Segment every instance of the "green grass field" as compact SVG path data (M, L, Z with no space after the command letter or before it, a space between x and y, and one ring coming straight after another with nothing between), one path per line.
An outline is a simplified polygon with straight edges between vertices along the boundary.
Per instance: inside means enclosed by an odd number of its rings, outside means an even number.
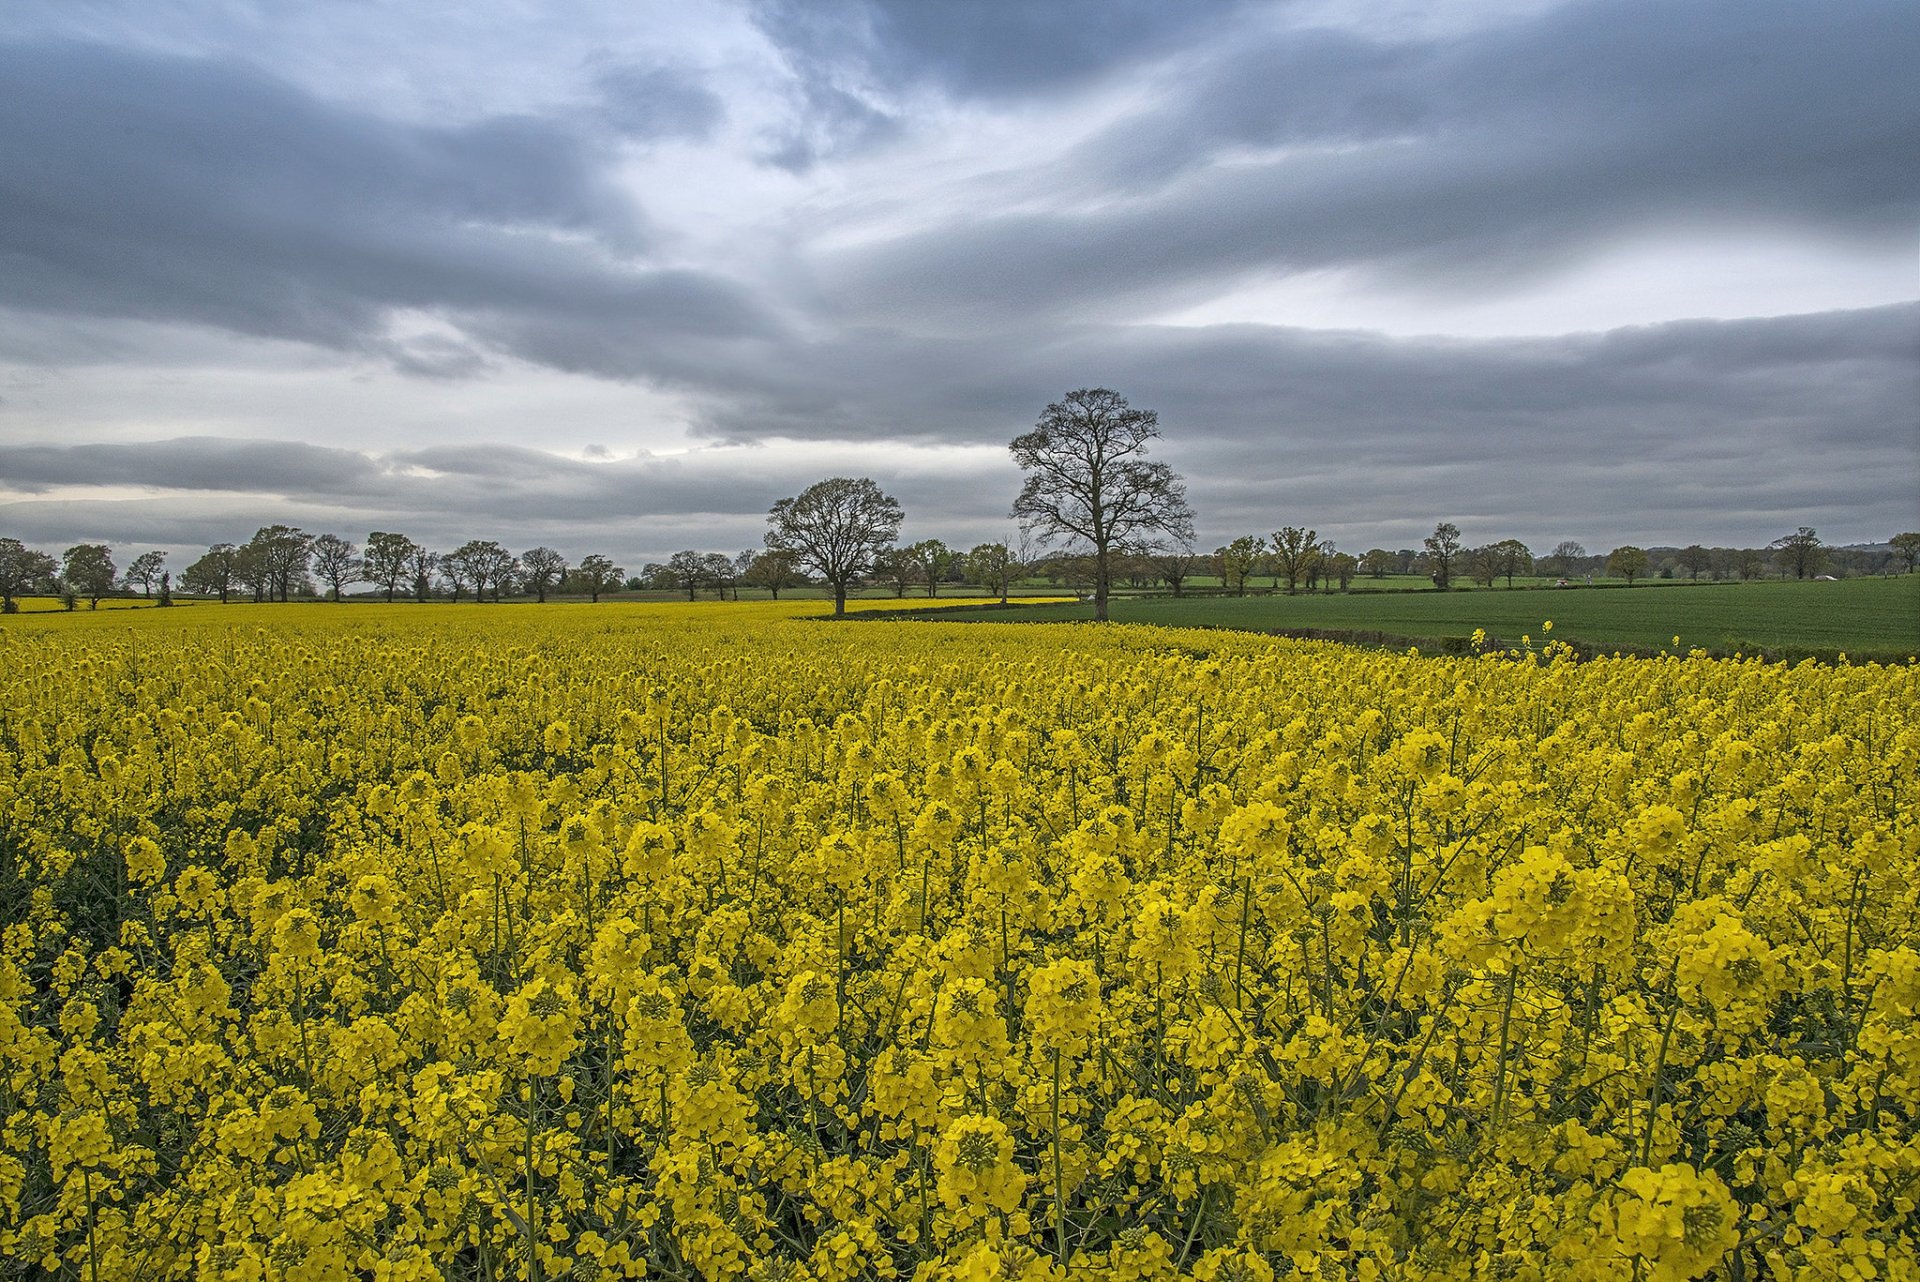
M1896 578L1727 584L1457 592L1377 593L1222 598L1120 597L1113 601L1114 621L1179 626L1211 626L1257 631L1304 629L1381 633L1434 642L1469 636L1477 627L1511 644L1530 634L1536 645L1545 640L1544 621L1553 620L1552 637L1593 647L1670 648L1677 634L1681 648L1794 654L1841 651L1860 657L1901 658L1920 653L1920 574ZM1091 619L1092 606L1077 604L948 614L943 617L1006 621Z

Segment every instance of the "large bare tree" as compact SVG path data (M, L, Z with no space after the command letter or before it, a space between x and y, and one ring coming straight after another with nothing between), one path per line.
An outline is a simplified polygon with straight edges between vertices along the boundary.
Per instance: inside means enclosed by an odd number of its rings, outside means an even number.
M833 587L836 616L844 615L848 587L871 567L876 557L893 543L905 514L900 504L869 478L836 478L819 481L794 498L782 499L770 509L767 546L788 552Z
M1028 475L1011 513L1045 541L1087 545L1093 555L1095 618L1107 620L1114 553L1144 546L1157 534L1191 540L1193 516L1182 480L1167 464L1145 460L1150 441L1159 436L1156 412L1133 409L1124 398L1107 388L1079 389L1047 407L1032 430L1010 442L1013 458Z

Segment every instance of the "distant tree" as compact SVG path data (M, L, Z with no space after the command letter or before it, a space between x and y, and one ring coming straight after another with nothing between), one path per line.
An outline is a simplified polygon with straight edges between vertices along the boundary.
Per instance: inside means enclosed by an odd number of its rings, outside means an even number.
M296 527L275 524L256 531L248 546L259 561L259 569L265 574L269 598L287 602L294 593L311 589L307 575L312 551L313 537Z
M1511 589L1514 576L1532 573L1536 559L1529 547L1521 540L1509 538L1493 544L1491 549L1495 556L1498 573L1505 578L1507 587Z
M170 572L163 571L161 576L159 596L156 606L163 607L172 607L174 603L172 597L172 581Z
M15 538L0 538L0 613L12 614L18 612L16 597L50 587L59 564L50 556L28 548Z
M1293 595L1319 553L1318 535L1314 528L1285 526L1273 534L1271 541L1272 560L1278 575L1285 580L1287 594Z
M567 565L563 557L554 549L540 545L523 553L519 559L523 585L534 592L538 601L544 604L549 589L564 580L567 570Z
M876 558L894 542L905 513L898 502L883 492L871 479L837 477L817 482L795 497L779 500L769 511L768 547L790 552L800 564L812 570L834 590L835 616L844 616L846 595L851 585L872 566Z
M264 548L257 540L250 540L247 544L241 545L235 550L234 571L235 581L248 591L255 603L271 600L273 593L273 576Z
M501 544L493 540L471 540L442 557L442 571L454 588L454 599L458 601L460 588L464 584L472 584L476 601L483 601L490 587L497 602L518 563Z
M1583 545L1574 540L1563 540L1555 546L1550 555L1542 560L1541 565L1547 572L1560 576L1569 576L1577 572L1579 564L1584 561L1588 554Z
M337 602L341 600L344 584L360 578L360 567L356 560L356 549L351 542L327 532L314 539L311 547L314 572L329 588L332 599Z
M1912 573L1920 562L1920 532L1904 532L1894 536L1889 540L1894 556L1904 567L1904 572Z
M1235 596L1244 596L1248 579L1255 571L1268 549L1267 540L1253 535L1242 535L1216 551L1223 585L1233 590Z
M1708 549L1702 545L1694 544L1686 547L1679 552L1677 558L1679 564L1688 571L1690 579L1697 581L1702 570L1707 569L1711 562L1711 555Z
M955 559L956 553L938 538L929 538L907 545L902 551L903 555L914 564L918 578L925 584L929 598L937 595L939 582L947 574Z
M1606 560L1606 567L1608 574L1626 579L1630 587L1636 578L1644 576L1649 566L1649 556L1642 548L1631 545L1623 545L1609 553Z
M881 550L876 556L868 575L875 581L889 585L895 590L897 598L904 598L908 588L919 580L918 566L902 547L891 546Z
M575 569L573 576L577 589L587 592L593 602L597 603L602 593L610 590L621 583L625 573L623 569L615 565L608 556L595 553L583 557Z
M749 550L741 555L750 558L743 579L751 585L766 588L774 600L778 600L781 590L797 585L801 580L796 557L792 552L784 549L764 548L757 550Z
M1349 590L1360 565L1359 560L1349 553L1334 551L1325 561L1326 571L1330 585L1336 583L1342 592Z
M1175 598L1182 597L1185 582L1194 575L1202 558L1188 543L1176 541L1161 546L1154 556L1154 563L1159 579L1167 584Z
M64 554L61 573L64 588L76 597L88 598L90 609L97 609L98 600L112 590L115 577L115 568L108 545L82 544L68 548Z
M124 580L129 586L137 584L142 588L144 596L151 598L153 586L162 575L166 552L152 549L135 557L125 571Z
M1358 563L1360 571L1375 579L1382 579L1394 569L1395 559L1394 554L1384 549L1375 548L1367 551L1360 559Z
M376 531L369 534L362 558L361 573L365 580L385 589L387 601L393 601L400 585L408 579L414 553L418 547L411 538L400 534Z
M1321 540L1315 544L1307 560L1304 572L1307 587L1309 591L1317 590L1332 557L1338 553L1332 540Z
M721 553L705 553L702 558L705 582L716 588L720 599L725 600L729 588L734 592L734 598L738 600L738 578L733 559Z
M1437 525L1435 531L1423 540L1426 567L1436 587L1443 591L1449 588L1454 573L1455 563L1462 551L1461 532L1455 524L1443 521Z
M998 597L1002 605L1008 601L1011 583L1018 572L1013 553L1004 543L992 542L976 545L965 557L966 573L971 580Z
M1090 547L1094 565L1095 619L1107 621L1113 558L1119 552L1162 535L1191 539L1193 513L1187 502L1184 482L1164 463L1145 461L1150 442L1159 436L1156 412L1133 409L1124 398L1107 388L1080 389L1047 406L1033 429L1009 443L1015 461L1027 475L1011 512L1027 530L1048 541L1062 540Z
M1775 559L1785 573L1790 572L1797 579L1806 579L1818 574L1825 560L1826 549L1813 528L1802 526L1794 533L1775 540L1768 546L1775 550Z
M1759 577L1763 570L1765 557L1760 549L1743 548L1734 550L1732 556L1734 570L1742 581L1750 581Z
M673 553L663 567L664 572L660 579L661 586L684 590L690 603L696 599L697 592L701 587L709 586L710 567L704 554L694 550L688 549Z
M440 556L423 545L413 544L407 554L407 570L411 577L416 602L423 603L428 601L432 590L433 576L439 565Z
M1489 545L1468 550L1461 555L1460 560L1468 577L1474 582L1490 589L1501 574L1501 557L1495 546Z

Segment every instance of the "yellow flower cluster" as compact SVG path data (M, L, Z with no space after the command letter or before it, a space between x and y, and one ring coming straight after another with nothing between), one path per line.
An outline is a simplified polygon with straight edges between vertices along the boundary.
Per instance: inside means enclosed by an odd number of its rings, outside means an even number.
M266 1282L270 1279L1154 1279L1920 1279L1920 669L1718 662L1697 654L1575 663L1562 646L1434 659L1238 635L1141 629L820 621L817 605L211 609L20 617L0 633L0 1275Z

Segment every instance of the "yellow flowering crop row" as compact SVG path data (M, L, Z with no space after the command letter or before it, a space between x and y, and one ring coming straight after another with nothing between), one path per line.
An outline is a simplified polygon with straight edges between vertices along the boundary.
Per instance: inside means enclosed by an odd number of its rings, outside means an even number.
M1915 1278L1920 1052L1920 668L1769 666L1682 656L1573 664L1561 652L1435 660L1211 632L800 620L814 605L208 609L8 624L0 643L0 1277L275 1279L851 1278Z

